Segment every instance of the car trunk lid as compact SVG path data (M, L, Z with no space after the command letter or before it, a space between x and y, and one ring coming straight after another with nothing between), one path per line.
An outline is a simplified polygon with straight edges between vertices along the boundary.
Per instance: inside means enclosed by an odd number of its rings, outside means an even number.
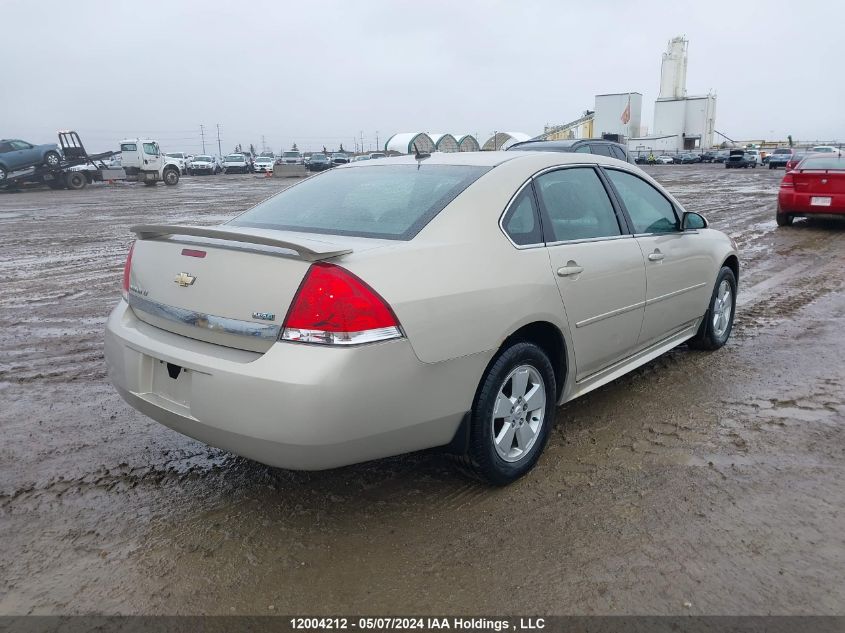
M142 225L131 228L137 236L130 267L127 300L138 318L152 325L184 336L230 347L261 352L267 351L276 340L288 309L304 276L312 262L342 258L357 250L366 250L383 245L387 241L237 227L193 227L162 225Z
M793 172L793 181L796 192L811 194L815 196L828 196L838 194L845 194L845 171L833 170L802 170Z

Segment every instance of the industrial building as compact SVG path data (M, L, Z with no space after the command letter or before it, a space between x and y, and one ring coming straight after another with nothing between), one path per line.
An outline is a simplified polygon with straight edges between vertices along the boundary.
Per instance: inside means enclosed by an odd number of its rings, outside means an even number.
M662 58L660 92L654 106L654 124L650 136L636 136L628 139L628 148L633 151L675 151L709 149L713 147L716 103L716 96L711 93L699 96L687 96L686 79L688 41L682 37L676 37L669 41L667 49Z

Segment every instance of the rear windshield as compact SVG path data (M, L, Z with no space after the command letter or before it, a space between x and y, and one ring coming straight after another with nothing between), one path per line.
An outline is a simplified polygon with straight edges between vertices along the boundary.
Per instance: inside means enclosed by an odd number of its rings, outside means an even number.
M809 157L805 159L800 163L799 168L802 170L845 170L845 157L832 156L830 157L824 156L826 157Z
M775 149L773 154L791 154L793 150L787 149Z
M283 156L286 157L298 157L300 156L299 152L293 151L287 151L289 152L284 152Z
M202 155L194 157L194 161L205 162L211 162L211 157Z
M332 170L304 181L279 193L234 219L230 224L236 226L403 240L410 240L453 199L488 170L488 167L453 165L369 165L365 167Z
M243 162L245 159L243 155L236 154L234 155L230 155L226 156L224 160L228 162Z

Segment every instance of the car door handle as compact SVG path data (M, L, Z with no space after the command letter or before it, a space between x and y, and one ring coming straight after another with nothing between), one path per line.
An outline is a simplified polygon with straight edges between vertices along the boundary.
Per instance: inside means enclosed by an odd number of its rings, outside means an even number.
M571 276L580 274L585 269L582 267L577 265L574 261L569 261L565 267L562 267L557 270L557 274L562 277L567 276Z
M655 250L654 252L648 255L648 259L651 261L660 261L664 259L664 254L662 254L659 250Z

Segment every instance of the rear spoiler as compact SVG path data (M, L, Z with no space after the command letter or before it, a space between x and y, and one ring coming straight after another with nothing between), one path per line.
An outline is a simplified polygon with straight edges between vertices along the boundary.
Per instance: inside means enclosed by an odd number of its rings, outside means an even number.
M271 237L255 235L222 228L174 225L136 225L130 229L141 240L145 240L178 235L201 237L282 248L295 251L299 258L308 261L318 261L338 256L353 253L352 249L332 249L332 245L308 240L307 246L300 241L290 241Z

